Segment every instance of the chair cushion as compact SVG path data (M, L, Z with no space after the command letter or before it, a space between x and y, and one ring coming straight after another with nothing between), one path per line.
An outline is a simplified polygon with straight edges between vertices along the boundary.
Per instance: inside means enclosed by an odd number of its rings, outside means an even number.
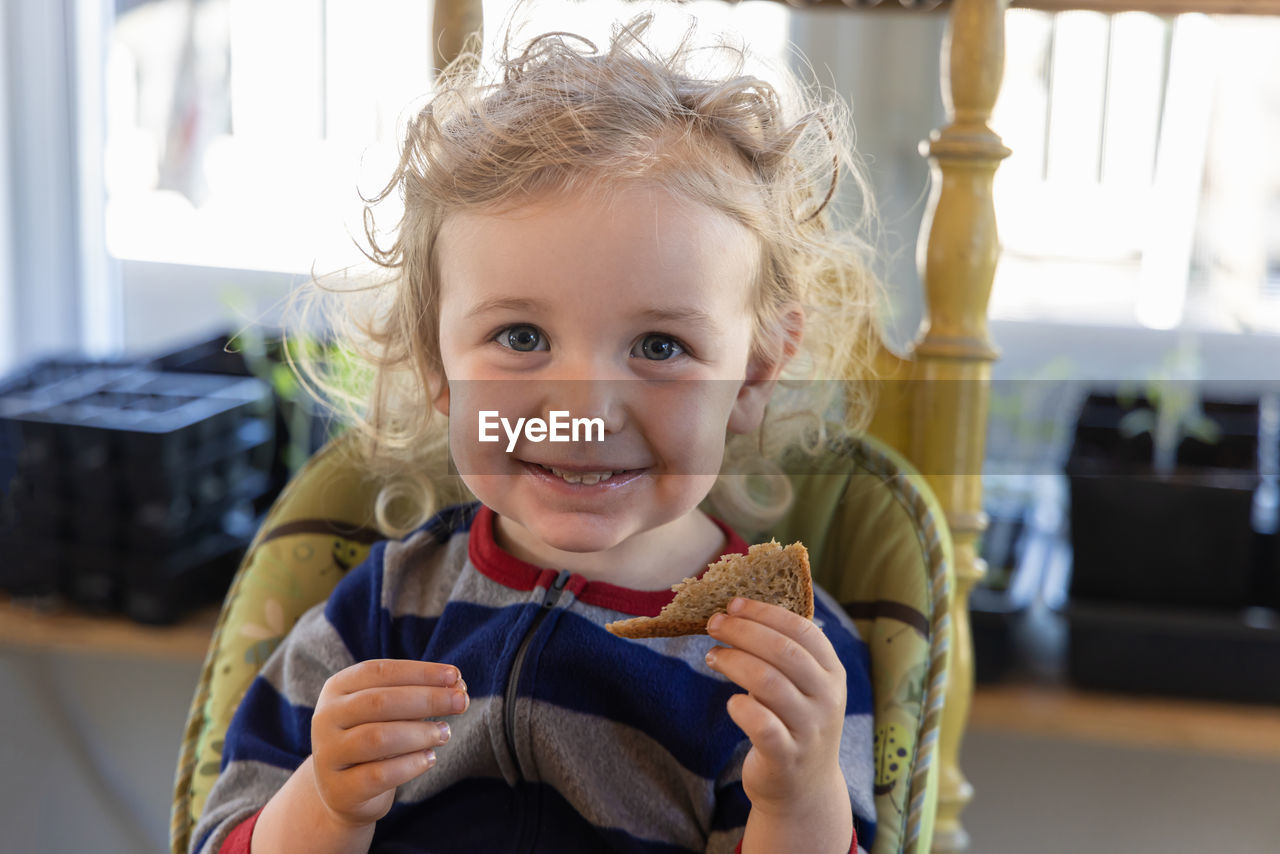
M791 476L796 497L792 511L767 534L784 543L802 539L809 548L815 581L844 605L869 648L872 665L875 737L877 829L873 852L926 852L930 849L937 790L937 745L950 642L948 608L953 582L952 546L943 510L922 476L889 447L870 437L837 441L818 464L798 464L794 470L823 472Z
M190 832L219 773L224 735L243 695L264 662L299 617L311 606L326 599L345 571L364 560L372 543L384 537L371 520L376 485L361 475L351 455L350 442L337 441L315 455L279 496L246 554L224 600L190 710L182 748L171 823L171 847L175 854L187 851Z

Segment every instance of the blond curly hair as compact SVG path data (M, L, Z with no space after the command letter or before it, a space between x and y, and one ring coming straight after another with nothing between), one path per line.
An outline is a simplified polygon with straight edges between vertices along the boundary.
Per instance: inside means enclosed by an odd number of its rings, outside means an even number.
M607 196L631 181L645 181L729 215L756 236L761 252L753 288L753 357L778 358L787 306L801 305L805 313L803 343L787 367L758 432L728 437L722 474L708 498L720 516L746 530L761 531L785 512L792 495L776 461L785 448L819 449L833 426L857 430L869 415L869 370L877 335L878 283L872 271L874 204L851 145L852 127L845 104L779 68L791 97L786 104L777 87L742 71L750 53L722 38L713 45L695 46L693 20L675 48L663 55L645 43L652 11L613 26L607 51L581 36L560 32L539 34L514 56L508 28L493 74L485 74L476 37L439 75L429 102L408 123L398 165L382 190L364 201L365 254L380 270L352 287L315 277L299 296L304 317L316 311L345 354L337 379L333 360L296 364L306 387L358 432L362 463L383 482L375 521L386 532L400 536L423 523L446 498L467 494L448 467L447 419L432 408L433 391L442 378L438 312L440 280L435 242L447 217L462 210L503 211L551 192L591 192ZM834 229L830 209L838 177L855 184L859 203L852 222ZM379 242L373 208L398 191L404 211L389 243ZM689 66L708 49L730 64L713 76L694 74Z

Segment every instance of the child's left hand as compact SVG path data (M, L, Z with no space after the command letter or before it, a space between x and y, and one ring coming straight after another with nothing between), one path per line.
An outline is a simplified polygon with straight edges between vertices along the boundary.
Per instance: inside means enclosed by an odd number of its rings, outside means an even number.
M846 672L830 641L816 624L777 605L739 598L729 604L729 615L716 615L708 622L707 633L732 648L716 647L707 654L707 663L748 692L734 695L728 702L728 714L753 743L742 768L742 783L753 809L798 819L809 805L830 801L836 791L847 805L847 793L838 757L846 703Z

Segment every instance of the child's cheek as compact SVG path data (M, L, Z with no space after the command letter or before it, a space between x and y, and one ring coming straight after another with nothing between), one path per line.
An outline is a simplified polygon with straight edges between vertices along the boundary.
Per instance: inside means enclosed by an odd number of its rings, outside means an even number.
M512 422L525 414L517 384L509 381L487 380L452 381L449 433L450 451L457 470L462 476L508 474L513 461L509 452L510 440L501 423L503 417Z
M636 410L645 423L644 430L652 445L659 448L667 472L684 475L718 475L723 462L726 428L737 384L719 380L686 380L663 385Z

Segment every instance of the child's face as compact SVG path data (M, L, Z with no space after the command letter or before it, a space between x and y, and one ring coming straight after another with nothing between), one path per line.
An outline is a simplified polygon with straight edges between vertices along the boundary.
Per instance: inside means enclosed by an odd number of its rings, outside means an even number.
M435 405L450 417L450 447L457 469L475 496L549 549L582 553L607 551L638 534L689 516L713 485L722 462L727 428L742 433L756 428L779 367L749 363L752 328L750 293L759 249L749 230L711 208L681 200L656 186L634 185L620 191L612 206L590 195L561 195L503 216L466 212L448 218L439 238L441 356L448 383ZM519 418L551 419L552 410L567 412L566 419L602 418L604 441L535 442L522 432L509 453L509 434L500 425L489 432L497 442L479 442L480 410L495 411L513 427ZM585 473L576 484L551 470Z

